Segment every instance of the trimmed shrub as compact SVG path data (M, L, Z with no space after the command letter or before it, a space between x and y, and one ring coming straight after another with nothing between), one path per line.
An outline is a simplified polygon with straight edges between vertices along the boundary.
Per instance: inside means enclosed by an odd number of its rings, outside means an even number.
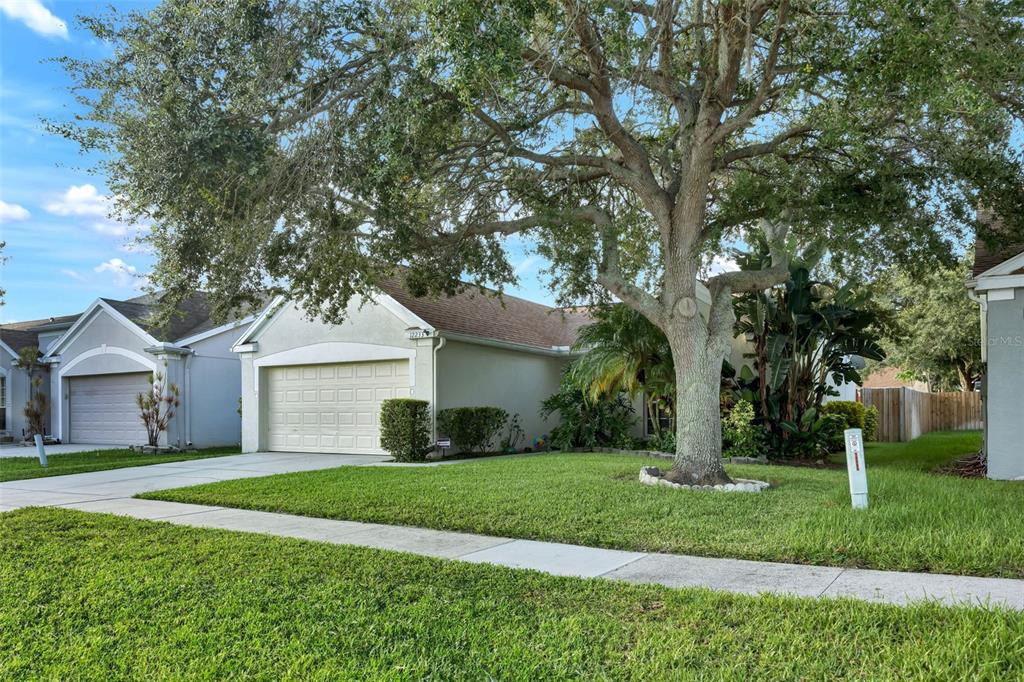
M854 428L865 429L865 409L862 403L852 401L831 401L823 404L821 410L822 415L839 415L843 417L846 424L846 428Z
M865 414L863 432L863 438L865 442L874 441L876 437L876 433L879 419L879 413L878 408L874 406L870 406L865 410Z
M745 400L739 400L729 411L723 421L723 437L727 446L723 454L727 457L748 457L755 458L764 454L766 436L761 426L754 423L755 412L752 404Z
M495 438L504 427L508 418L507 412L499 407L482 406L484 407L473 407L451 408L439 411L437 416L439 434L449 437L457 448L481 453L488 449Z
M431 438L429 402L421 400L405 398L383 400L381 404L380 415L380 435L381 447L390 453L396 461L403 462L423 461L431 448Z
M819 455L844 449L844 431L849 427L844 414L833 413L824 415L814 424L814 431L818 445Z

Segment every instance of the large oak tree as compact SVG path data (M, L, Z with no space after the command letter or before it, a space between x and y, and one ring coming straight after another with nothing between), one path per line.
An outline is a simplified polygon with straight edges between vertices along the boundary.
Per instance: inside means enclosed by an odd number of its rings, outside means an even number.
M711 483L728 480L720 464L719 374L733 331L732 294L771 287L787 277L786 240L827 242L839 268L884 260L921 265L946 252L979 200L998 208L1012 204L1021 178L1009 139L1011 114L1020 101L1021 28L1015 3L942 0L429 0L292 2L280 0L168 0L150 13L84 19L115 51L108 60L67 63L88 113L59 131L110 155L103 168L124 212L152 223L151 243L160 256L153 280L176 296L203 285L222 308L255 296L267 283L285 288L312 313L337 321L351 298L368 292L397 266L416 294L443 294L459 287L461 278L501 285L515 280L502 244L512 235L525 235L552 264L551 281L563 301L620 299L666 332L676 368L677 448L673 477ZM699 310L702 263L754 229L765 232L775 260L763 271L728 272L707 278L711 309Z

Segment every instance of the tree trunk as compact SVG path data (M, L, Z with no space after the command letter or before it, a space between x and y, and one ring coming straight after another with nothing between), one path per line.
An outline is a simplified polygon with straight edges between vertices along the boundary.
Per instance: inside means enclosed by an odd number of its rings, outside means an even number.
M722 465L722 444L720 410L720 393L722 365L729 339L723 345L720 339L710 340L698 313L697 319L675 328L666 330L673 353L676 379L676 448L672 469L667 476L672 481L689 485L714 485L731 482Z

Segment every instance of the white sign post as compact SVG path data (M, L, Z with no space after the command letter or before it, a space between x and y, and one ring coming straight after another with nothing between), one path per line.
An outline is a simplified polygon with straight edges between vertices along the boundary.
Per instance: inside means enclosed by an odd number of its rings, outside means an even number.
M852 505L853 509L864 509L868 507L868 488L866 474L866 463L864 457L864 450L862 433L861 429L848 429L844 432L849 483Z
M41 467L48 467L47 457L45 451L42 434L34 434L34 441L37 448L37 452Z

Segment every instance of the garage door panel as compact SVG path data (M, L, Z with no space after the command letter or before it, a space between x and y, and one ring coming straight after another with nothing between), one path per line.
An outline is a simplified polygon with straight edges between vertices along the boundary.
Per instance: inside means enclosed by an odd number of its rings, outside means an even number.
M381 402L386 399L409 396L409 363L406 359L358 363L350 363L279 368L268 368L266 375L269 400L267 418L263 421L267 426L266 443L270 450L325 452L380 453L378 416Z
M137 444L146 442L147 435L140 418L135 395L149 390L148 372L137 373L102 375L69 378L69 442L75 443L118 444Z

